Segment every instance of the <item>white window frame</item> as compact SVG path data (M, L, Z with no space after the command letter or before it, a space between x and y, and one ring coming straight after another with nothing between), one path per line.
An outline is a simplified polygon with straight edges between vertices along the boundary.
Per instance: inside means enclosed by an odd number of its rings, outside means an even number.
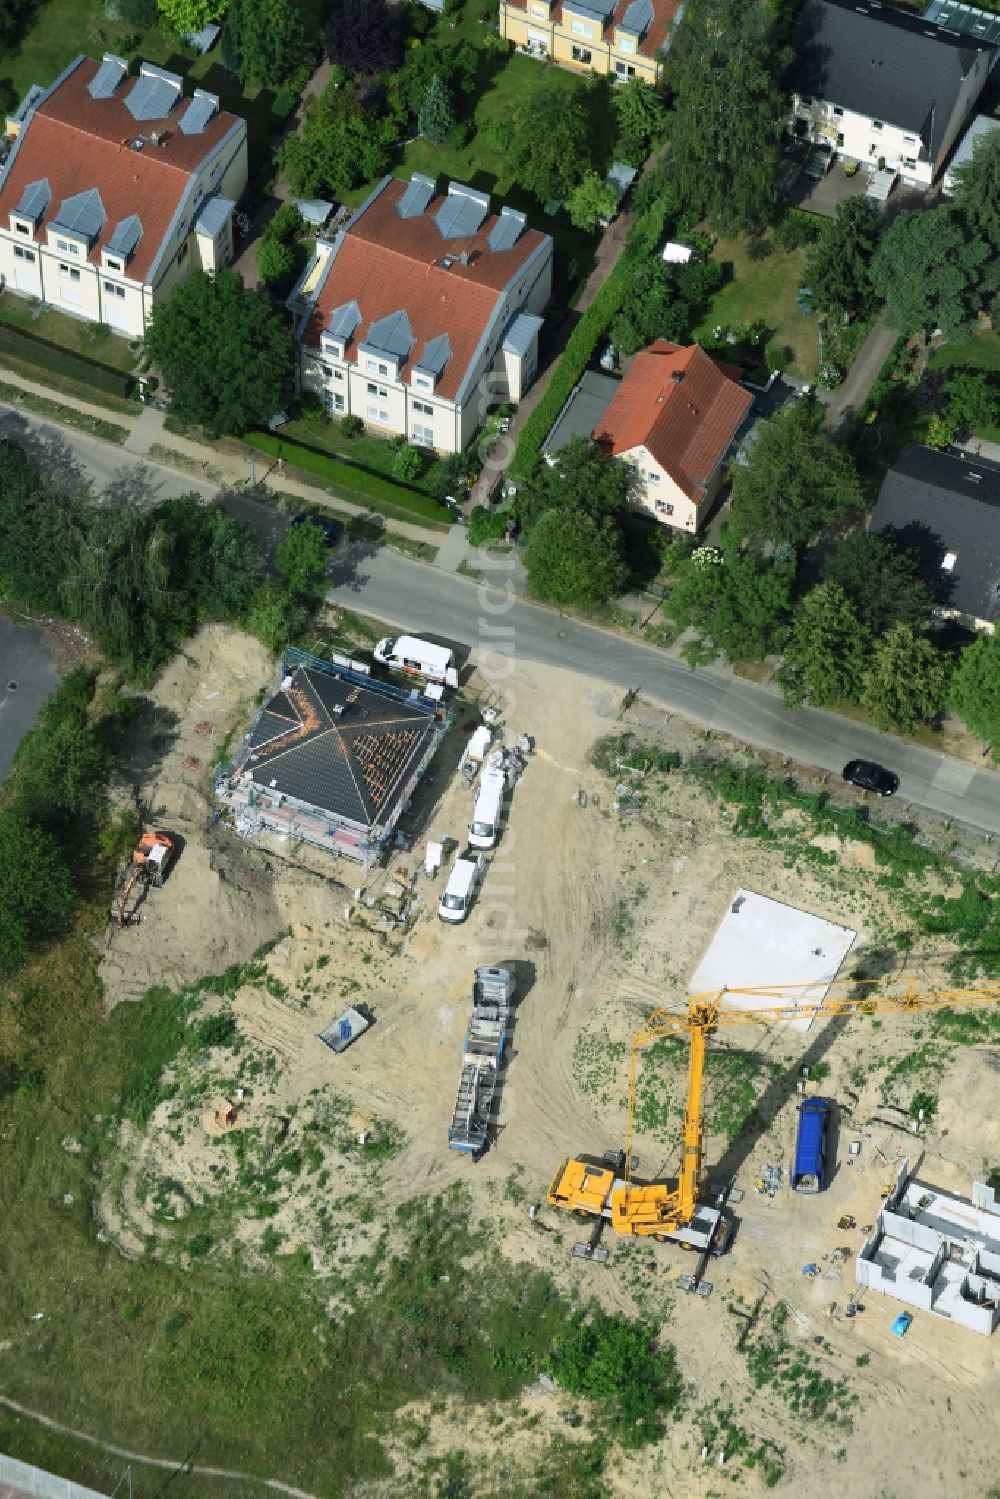
M591 49L573 44L571 50L572 60L588 66L592 61L593 54Z
M81 273L79 267L72 267L65 263L59 263L59 274L60 276L73 282L79 282L81 279Z
M435 409L433 404L415 399L412 402L412 410L414 414L433 417Z
M390 420L388 410L377 406L370 402L367 407L367 419L380 425L387 426Z
M18 220L13 220L13 226L16 233L23 235L27 237L32 237L32 228L28 223Z
M618 49L622 52L628 54L634 54L635 50L635 43L633 38L623 36L619 38L618 45Z
M105 280L104 283L104 289L105 295L113 296L119 299L124 299L126 294L125 287L121 284Z
M634 66L620 61L615 61L615 74L616 78L622 81L627 81L635 75L636 70Z
M36 255L33 250L29 250L18 244L14 244L13 251L16 258L23 260L28 263L34 264L36 261Z
M573 35L580 36L589 39L593 39L593 27L591 24L576 18L571 18L571 31Z
M104 264L106 270L113 272L121 273L123 269L122 262L106 256Z
M411 439L415 445L430 447L434 447L434 433L433 428L422 424L414 423L411 426Z
M389 368L388 364L370 358L366 360L368 373L373 373L385 377L389 377Z
M429 391L433 390L433 381L427 376L420 374L415 374L412 382L415 389L425 391Z
M373 382L367 382L367 395L374 396L382 400L388 400L388 388L380 386Z
M78 256L80 252L80 247L77 243L63 239L57 237L56 242L56 248L59 253Z

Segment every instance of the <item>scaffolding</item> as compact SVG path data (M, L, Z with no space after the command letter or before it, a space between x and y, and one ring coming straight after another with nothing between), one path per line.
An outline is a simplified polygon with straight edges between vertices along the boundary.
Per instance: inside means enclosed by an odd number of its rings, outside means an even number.
M289 646L282 656L274 689L258 711L231 760L219 767L214 776L215 797L229 812L235 832L250 839L267 830L290 840L301 840L353 860L367 872L381 858L424 773L455 718L451 710L420 695L415 689L402 689ZM300 666L350 685L347 706L365 692L408 706L434 724L431 736L418 762L407 771L407 763L420 737L419 727L397 732L383 740L376 731L355 736L363 759L362 776L371 799L381 807L377 822L368 825L256 783L249 762L256 729L274 696ZM314 711L299 689L284 687L301 717L299 726L278 742L284 749L315 730Z

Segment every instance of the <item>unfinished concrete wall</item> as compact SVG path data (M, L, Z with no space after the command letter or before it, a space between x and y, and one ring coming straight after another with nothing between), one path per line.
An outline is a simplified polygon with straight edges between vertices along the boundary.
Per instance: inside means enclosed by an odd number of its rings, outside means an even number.
M30 1464L0 1454L0 1483L37 1499L106 1499L103 1495L72 1481L47 1472Z

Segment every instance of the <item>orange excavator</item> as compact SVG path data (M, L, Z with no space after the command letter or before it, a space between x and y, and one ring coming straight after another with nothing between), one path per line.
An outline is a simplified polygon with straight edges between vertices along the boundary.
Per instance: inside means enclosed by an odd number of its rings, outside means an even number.
M129 902L135 887L162 886L175 852L175 842L162 832L149 832L142 835L133 851L128 875L115 909L117 924L123 928L136 915L135 910L129 911Z

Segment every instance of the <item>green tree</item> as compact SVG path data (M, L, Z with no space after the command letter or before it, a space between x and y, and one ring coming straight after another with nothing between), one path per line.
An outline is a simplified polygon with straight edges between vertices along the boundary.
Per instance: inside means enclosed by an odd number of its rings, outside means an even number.
M277 653L300 636L308 620L308 612L288 585L268 577L256 589L246 614L246 628L261 641L268 650Z
M518 522L522 533L528 536L543 514L552 509L569 509L601 519L620 517L629 506L635 485L623 463L607 457L584 437L570 440L555 456L553 464L543 463L529 481L520 488L516 502Z
M393 460L392 469L393 477L404 483L410 483L419 477L423 469L425 460L420 451L412 445L405 444L398 449Z
M161 372L170 394L173 411L181 419L200 424L210 437L243 433L280 410L290 398L294 382L294 339L283 317L263 295L247 290L238 272L225 269L215 276L196 271L153 311L146 339L146 353Z
M245 86L274 88L293 72L304 56L306 35L298 0L228 0L224 26L227 54L240 81Z
M295 259L293 247L288 243L265 233L259 239L256 246L255 255L258 274L265 284L273 284L291 276L294 269Z
M557 508L546 511L534 525L524 553L524 564L533 591L539 598L556 605L589 605L601 602L620 593L629 575L623 557L621 531L612 519L572 508Z
M226 0L158 0L158 8L166 30L178 35L201 31L204 27L219 20L226 9Z
M863 625L875 636L880 636L895 624L922 625L927 621L933 604L930 589L921 574L920 558L915 550L902 547L891 532L863 530L852 534L831 551L823 566L823 579L841 587Z
M64 587L70 563L79 546L86 523L88 509L85 486L74 477L67 478L56 466L48 467L11 442L0 442L0 593L46 613L62 614L65 608Z
M241 616L263 571L263 562L259 541L248 525L227 515L218 504L204 504L193 494L166 500L159 508L158 514L170 538L171 587L187 597L188 606L180 620L184 633L191 633L198 623L209 620L237 619Z
M974 236L983 240L991 246L995 254L1000 252L1000 134L995 130L976 141L971 159L961 165L956 173L954 200L955 208L968 225Z
M637 1447L654 1440L661 1434L663 1417L680 1404L683 1383L672 1348L658 1347L654 1331L619 1315L606 1313L594 1306L588 1315L576 1313L567 1329L557 1340L545 1367L568 1393L593 1399L607 1410L617 1438L627 1447Z
M877 206L862 197L853 197L838 205L835 218L826 222L808 254L806 276L817 308L827 313L866 316L875 309L877 301L871 277L871 263L879 242L882 222Z
M919 723L936 721L944 710L948 692L949 664L943 653L915 627L906 623L898 623L876 641L872 660L862 679L861 701L879 729L912 733Z
M32 942L57 932L69 914L73 904L73 887L70 875L55 839L44 830L8 812L0 814L0 972L10 972L25 960Z
M393 73L401 64L403 53L403 41L398 10L383 0L338 0L331 12L324 33L324 51L331 62L352 72L369 73Z
M66 594L71 614L88 627L107 656L126 665L130 671L144 676L164 659L175 636L177 612L182 604L171 584L171 536L155 511L142 511L129 504L113 509L95 509L66 581Z
M435 72L430 79L418 113L418 129L420 134L432 144L440 145L445 142L456 124L456 117L448 89L440 74Z
M845 701L857 701L870 651L870 638L840 587L824 581L803 596L795 611L781 666L775 675L788 706L798 706L805 702L827 705Z
M642 165L651 147L664 139L667 126L667 112L661 96L655 88L636 76L616 89L612 102L617 121L616 156L637 168Z
M606 182L597 171L589 170L571 191L566 201L566 209L573 226L586 232L594 232L601 218L609 218L617 207L618 196L614 187Z
M440 79L451 103L457 93L471 95L476 92L476 77L481 54L469 42L453 43L450 38L446 46L436 37L430 37L418 46L411 46L406 51L402 67L389 82L389 88L398 87L403 105L408 113L418 115L435 76Z
M681 343L689 342L699 309L722 285L725 273L722 264L717 261L693 260L685 265L665 264L659 256L650 256L631 262L625 277L625 286L620 309L612 324L612 342L626 355L633 353L660 337Z
M99 803L102 787L111 765L111 757L84 715L63 718L51 728L32 731L19 746L15 787L18 808L32 821L59 836L79 827L81 819L94 812Z
M1000 396L993 376L987 371L972 369L955 369L943 387L947 398L947 419L957 432L983 434L987 429L1000 425Z
M500 539L506 532L512 523L512 517L509 511L503 510L492 511L481 505L476 505L469 514L466 529L466 536L470 545L476 547L486 546Z
M973 235L953 208L941 206L926 211L901 213L885 233L870 266L874 289L885 302L888 325L904 333L929 333L938 325L949 339L971 331L981 307L995 289L996 269L988 242Z
M674 570L664 610L679 626L695 629L699 637L698 661L722 651L731 660L741 659L758 660L781 646L790 607L796 572L794 559L763 559L756 553L702 546L693 550Z
M773 16L768 6L743 4L741 0L691 0L666 59L666 84L674 99L669 127L670 145L669 168L686 215L693 220L706 216L724 233L744 232L762 227L773 214L775 184L786 108L779 80L789 54L777 43Z
M962 651L951 681L949 703L968 729L990 745L994 760L1000 759L1000 635L984 634Z
M862 493L853 461L847 452L833 443L825 431L822 408L812 401L799 400L762 424L746 465L734 468L732 484L733 502L732 527L735 535L757 546L770 542L801 546L811 540L824 525L862 506Z
M396 139L399 126L396 116L376 102L365 103L355 88L334 88L331 83L321 96L307 99L300 133L288 137L278 153L278 164L294 193L309 195L328 189L339 195L383 174L388 163L388 146Z
M121 20L127 25L142 31L146 31L156 25L159 17L159 8L156 0L118 0L118 9Z
M291 527L285 539L277 549L276 564L278 572L285 580L293 595L301 599L314 599L324 592L328 561L327 543L322 527L309 521Z
M541 201L566 198L591 164L587 110L579 92L567 95L564 91L544 90L534 92L516 102L509 116L492 126L492 141L504 152L507 171L519 184Z

